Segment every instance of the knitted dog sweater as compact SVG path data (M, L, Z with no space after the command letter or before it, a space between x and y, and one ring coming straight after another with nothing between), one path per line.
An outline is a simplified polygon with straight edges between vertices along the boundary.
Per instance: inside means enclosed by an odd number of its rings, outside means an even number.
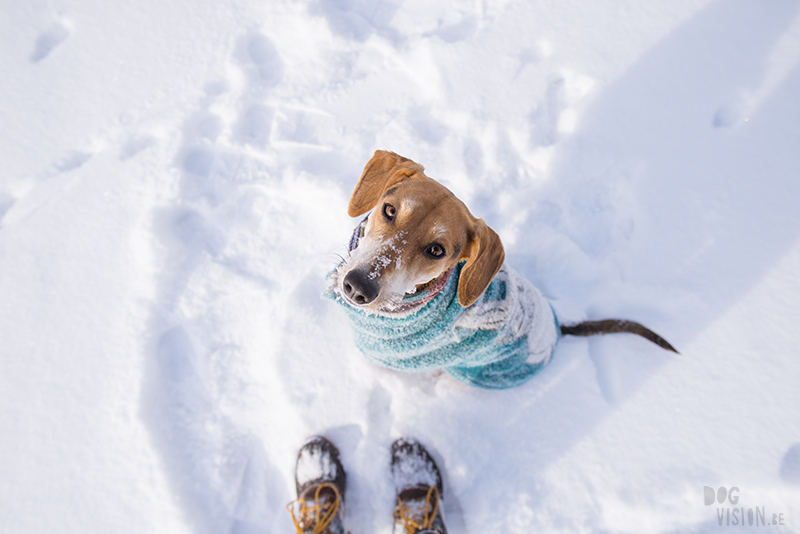
M356 345L369 360L392 369L411 372L444 369L455 378L469 385L489 389L505 389L521 385L543 368L550 360L560 335L560 328L551 307L542 294L528 281L504 265L479 300L467 308L459 304L456 293L462 263L455 266L430 288L403 298L393 311L370 312L351 306L338 291L336 270L329 277L330 285L324 296L333 300L343 307L351 323ZM351 249L357 247L357 237L351 244Z

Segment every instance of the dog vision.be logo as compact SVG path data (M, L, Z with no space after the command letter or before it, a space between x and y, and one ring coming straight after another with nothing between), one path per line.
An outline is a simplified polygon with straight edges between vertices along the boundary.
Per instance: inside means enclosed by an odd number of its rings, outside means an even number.
M758 526L785 525L783 513L773 513L770 522L764 506L752 508L738 507L740 496L740 489L734 486L729 489L725 487L720 487L715 491L712 487L704 486L704 506L710 506L716 503L723 506L716 509L719 526L735 526L739 525ZM724 507L726 500L730 506Z

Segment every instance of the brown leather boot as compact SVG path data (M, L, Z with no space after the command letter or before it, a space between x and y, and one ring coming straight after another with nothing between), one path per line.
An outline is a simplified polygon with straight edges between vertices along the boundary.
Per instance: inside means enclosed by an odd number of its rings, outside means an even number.
M442 482L440 472L433 458L419 442L402 438L392 445L391 469L398 503L394 511L394 534L447 534L443 516Z
M296 466L296 486L298 499L288 504L287 509L292 516L297 534L344 534L344 497L346 485L346 475L339 460L339 450L324 437L318 436L309 439L299 451Z

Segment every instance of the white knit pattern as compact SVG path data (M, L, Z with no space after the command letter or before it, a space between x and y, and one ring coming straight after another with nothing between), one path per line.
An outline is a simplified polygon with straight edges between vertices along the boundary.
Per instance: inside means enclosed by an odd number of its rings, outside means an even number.
M482 300L465 310L456 322L454 326L469 329L494 330L506 330L501 340L505 342L528 335L528 346L530 355L526 361L532 365L549 359L558 340L558 333L553 327L555 319L552 309L542 293L530 282L505 264L494 279L505 284L505 298L500 300Z

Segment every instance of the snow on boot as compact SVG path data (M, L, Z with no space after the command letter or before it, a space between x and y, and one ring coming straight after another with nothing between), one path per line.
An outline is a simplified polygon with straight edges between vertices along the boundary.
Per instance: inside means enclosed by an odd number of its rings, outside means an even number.
M292 516L297 534L344 534L343 518L344 514L344 496L346 485L346 474L339 460L339 451L332 443L323 437L318 436L309 439L298 453L295 476L298 499L288 504L287 509Z
M421 444L415 441L401 438L392 445L391 471L397 498L397 505L394 511L394 534L447 534L443 518L442 487L441 475L434 460Z

